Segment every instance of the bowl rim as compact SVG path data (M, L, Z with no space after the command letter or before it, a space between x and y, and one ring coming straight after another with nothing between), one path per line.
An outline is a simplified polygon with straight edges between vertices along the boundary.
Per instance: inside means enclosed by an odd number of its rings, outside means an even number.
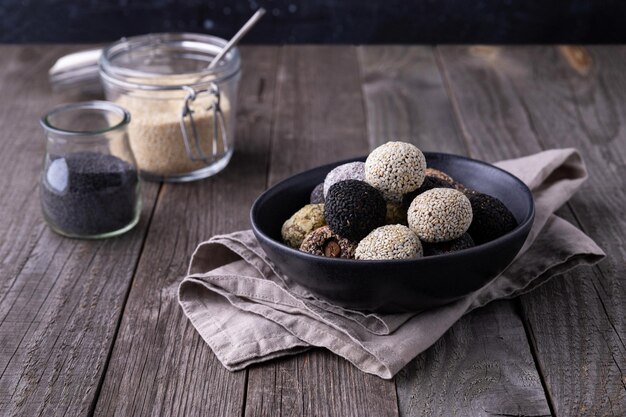
M316 170L340 165L351 162L362 161L367 158L367 155L350 158L318 166L299 172L288 177L268 188L256 198L250 209L250 220L253 231L257 236L261 236L267 243L276 247L281 250L286 250L288 254L296 256L306 260L336 263L338 265L353 265L374 266L418 263L425 264L442 260L454 260L481 251L494 249L502 242L524 232L533 223L535 215L535 207L532 193L526 184L514 175L492 164L483 161L460 155L440 152L431 152L423 151L425 156L430 155L442 158L461 159L472 163L476 163L501 172L515 181L525 193L525 198L529 208L528 214L513 230L491 241L469 248L443 254L407 259L381 260L361 260L326 257L316 255L300 251L272 238L261 229L255 220L256 214L262 201L267 198L269 192L293 180L294 177Z

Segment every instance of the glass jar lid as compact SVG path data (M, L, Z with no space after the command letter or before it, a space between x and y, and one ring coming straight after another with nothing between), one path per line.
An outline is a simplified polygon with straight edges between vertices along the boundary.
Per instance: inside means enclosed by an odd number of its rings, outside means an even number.
M234 48L226 54L217 66L209 70L208 66L211 61L228 42L223 39L209 35L188 33L159 33L121 39L104 49L99 61L101 78L112 84L122 87L145 90L179 89L184 86L194 86L220 82L236 75L240 69L240 55L238 49Z

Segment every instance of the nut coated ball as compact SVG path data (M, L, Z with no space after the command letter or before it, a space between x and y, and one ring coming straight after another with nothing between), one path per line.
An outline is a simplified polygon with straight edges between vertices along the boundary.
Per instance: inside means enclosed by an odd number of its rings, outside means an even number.
M403 142L388 142L372 151L365 162L365 178L368 183L382 192L387 201L400 202L403 195L415 190L422 185L425 176L426 162L424 155L416 146Z
M410 205L407 215L409 226L423 242L439 242L452 240L458 238L467 231L472 221L472 209L469 199L462 193L454 189L442 188L436 188L418 195Z
M453 178L444 172L440 170L433 168L428 167L425 171L425 174L428 178L428 176L438 178L449 183L451 186L455 182Z
M348 240L336 234L327 226L323 226L308 234L305 238L300 247L300 251L320 256L349 259L353 259L357 243Z
M308 204L292 215L289 219L285 221L281 229L281 234L284 242L288 245L294 248L299 248L306 235L316 229L326 224L324 217L324 204Z

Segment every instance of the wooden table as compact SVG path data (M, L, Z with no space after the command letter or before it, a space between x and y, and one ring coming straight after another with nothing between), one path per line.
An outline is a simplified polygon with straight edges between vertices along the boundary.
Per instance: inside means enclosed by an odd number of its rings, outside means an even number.
M85 97L51 94L46 71L59 56L81 46L0 46L0 202L0 416L30 416L258 416L586 416L626 416L626 292L625 277L626 191L626 48L614 46L574 47L271 46L242 48L244 68L239 101L236 154L227 169L212 179L181 185L149 183L143 188L144 209L139 227L120 238L98 241L64 240L47 229L40 214L37 186L45 144L37 118L57 103ZM581 191L559 213L594 238L609 255L597 268L581 267L516 300L495 302L464 317L434 345L389 382L363 373L324 349L276 360L234 374L225 370L185 318L175 296L195 244L213 235L249 227L248 210L255 197L270 185L294 173L335 160L360 155L391 138L409 140L426 150L458 153L490 161L520 156L555 147L576 147L584 154L591 176Z

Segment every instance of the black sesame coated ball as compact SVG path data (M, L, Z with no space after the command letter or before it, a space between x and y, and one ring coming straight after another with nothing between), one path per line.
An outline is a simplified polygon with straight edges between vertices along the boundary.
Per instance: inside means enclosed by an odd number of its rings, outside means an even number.
M437 177L431 176L426 176L423 183L419 188L412 192L408 193L403 196L402 202L402 206L406 209L408 209L411 203L416 196L426 191L436 188L454 188L453 184L443 179Z
M424 256L428 256L439 255L457 251L464 249L470 248L475 246L472 237L468 233L464 233L461 237L450 241L434 243L422 242Z
M310 195L310 204L323 204L324 202L324 194L323 192L324 184L323 182L319 184L312 190L312 191Z
M325 200L324 216L331 230L337 234L353 241L359 241L374 229L385 224L386 212L386 203L381 192L365 182L357 180L345 180L331 186Z
M468 231L476 244L481 244L495 239L511 231L517 226L517 222L515 218L508 208L498 199L492 196L476 192L465 193L471 203L473 214L473 219Z

